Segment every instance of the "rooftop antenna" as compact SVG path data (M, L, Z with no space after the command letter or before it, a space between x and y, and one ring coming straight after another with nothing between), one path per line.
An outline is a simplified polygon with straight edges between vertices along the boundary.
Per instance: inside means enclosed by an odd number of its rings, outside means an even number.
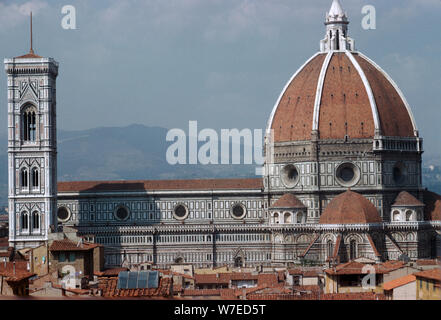
M33 47L33 34L32 17L32 10L30 13L30 53L33 54L34 54Z

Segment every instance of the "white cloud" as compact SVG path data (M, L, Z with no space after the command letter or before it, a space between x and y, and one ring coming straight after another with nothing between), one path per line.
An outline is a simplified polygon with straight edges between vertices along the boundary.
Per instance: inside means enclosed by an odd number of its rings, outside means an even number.
M46 9L48 6L47 2L40 0L31 0L25 2L21 4L14 3L8 4L0 3L0 30L9 30L23 23L29 19L31 10L34 16L38 16L42 10Z

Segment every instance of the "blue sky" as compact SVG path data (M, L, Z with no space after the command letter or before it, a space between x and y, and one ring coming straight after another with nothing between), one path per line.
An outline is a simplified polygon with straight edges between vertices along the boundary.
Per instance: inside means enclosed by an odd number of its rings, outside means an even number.
M84 129L102 126L121 126L136 123L152 126L187 129L189 120L197 120L200 128L264 128L275 102L286 82L297 69L319 49L319 42L324 36L324 16L331 4L331 0L130 0L123 1L45 0L0 1L0 57L14 57L29 51L29 10L34 11L34 48L37 54L53 57L60 62L60 72L57 85L58 115L58 127L67 130ZM426 153L432 153L441 151L441 60L441 0L341 0L350 20L349 33L355 40L356 48L375 61L389 73L402 90L411 106L425 144ZM374 5L377 12L377 30L363 30L361 8L366 4ZM63 5L75 5L77 18L77 30L64 30L61 26ZM6 79L4 74L0 79L1 122L5 124L0 130L6 131Z

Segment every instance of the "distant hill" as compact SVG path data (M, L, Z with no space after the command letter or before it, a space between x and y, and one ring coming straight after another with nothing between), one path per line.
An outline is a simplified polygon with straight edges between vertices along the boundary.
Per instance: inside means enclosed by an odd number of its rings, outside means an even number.
M166 151L171 142L166 142L167 129L158 127L149 127L142 125L132 125L125 127L106 127L77 131L58 131L58 181L88 180L112 180L135 179L180 179L203 178L255 177L255 165L169 165L166 160ZM441 193L441 167L439 163L441 156L437 155L424 156L423 182L425 186L437 193ZM3 134L0 138L0 207L7 204L7 137Z
M135 179L176 179L209 178L255 177L255 165L169 165L166 160L166 150L172 143L166 141L167 129L158 127L149 127L142 125L132 125L125 127L104 127L78 131L58 131L58 181L88 180L112 180ZM0 139L0 205L7 205L7 138L4 134Z

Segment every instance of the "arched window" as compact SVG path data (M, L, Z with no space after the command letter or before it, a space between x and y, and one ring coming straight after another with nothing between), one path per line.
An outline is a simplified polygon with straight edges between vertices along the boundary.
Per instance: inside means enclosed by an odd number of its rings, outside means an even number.
M393 212L393 221L400 221L400 212L396 210L394 211Z
M39 229L40 227L40 216L38 212L36 211L35 210L32 214L32 228L35 229Z
M29 228L29 217L27 212L22 212L21 217L21 229L24 230L28 230Z
M333 244L332 240L328 240L327 243L327 257L330 258L332 257L333 253Z
M274 213L273 219L273 223L276 224L280 223L279 222L279 215L278 213Z
M23 133L22 131L23 137L23 141L25 141L32 142L36 140L36 111L34 107L32 106L28 106L23 110L22 115L22 123Z
M303 218L303 214L300 212L298 213L297 214L297 223L302 223Z
M351 240L350 243L350 260L353 260L357 258L357 244L356 240Z
M285 224L289 224L292 223L291 214L287 212L284 215L284 222Z
M33 168L31 172L31 184L33 188L38 188L39 184L39 172L38 168Z
M24 169L22 169L20 173L20 177L21 187L24 188L28 188L28 171L25 167Z
M236 257L234 260L234 266L237 267L243 267L243 261L242 257L238 256L240 257Z
M406 213L406 221L410 221L412 220L412 216L413 212L411 210L407 210Z

